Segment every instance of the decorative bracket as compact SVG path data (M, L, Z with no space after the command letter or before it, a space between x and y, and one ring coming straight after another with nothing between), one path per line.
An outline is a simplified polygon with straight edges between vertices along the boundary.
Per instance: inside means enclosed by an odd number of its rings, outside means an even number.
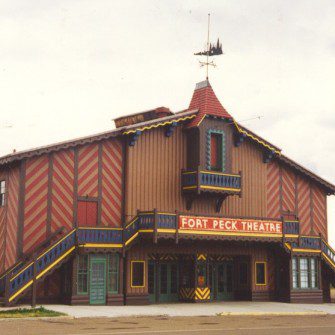
M191 210L192 208L193 203L194 199L194 197L192 196L187 196L186 199L186 208L187 210Z
M172 122L171 124L167 126L165 133L165 136L168 137L172 136L173 133L177 125L177 122Z
M140 130L136 130L136 132L131 134L129 138L129 146L135 146L135 144L142 132Z
M220 212L223 202L225 201L228 196L228 194L224 194L224 195L216 199L215 210L218 214Z
M273 149L272 151L268 150L266 151L264 151L263 154L263 162L265 163L269 163L273 158L275 154L275 152Z
M244 133L237 133L239 134L235 134L235 139L234 143L236 147L238 147L243 143L245 138L246 138L247 135Z

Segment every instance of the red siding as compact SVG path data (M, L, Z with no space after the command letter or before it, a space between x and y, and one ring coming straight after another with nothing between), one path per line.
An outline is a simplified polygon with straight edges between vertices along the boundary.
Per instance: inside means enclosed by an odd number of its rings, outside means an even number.
M5 267L8 268L16 262L17 256L17 233L18 227L17 223L18 217L19 178L19 167L16 167L9 170L8 181L8 194L7 203L8 207L7 212L6 237L6 254Z
M51 228L52 232L56 230L60 227L64 227L69 231L73 226L73 203L74 181L74 154L73 150L66 150L54 154L53 159L52 189L52 205Z
M324 191L314 184L312 185L312 189L313 195L312 193L313 207L313 228L315 233L317 234L321 233L323 237L327 239L327 219L326 210L327 206L326 201L326 195Z
M6 207L4 206L5 207L0 207L0 273L4 271L5 269L5 245L6 225ZM5 180L6 176L4 171L0 171L0 180Z
M282 208L284 212L294 212L296 211L295 204L295 174L290 170L286 168L282 168L282 185L283 203Z
M83 196L98 197L98 144L93 144L89 145L83 147L79 149L78 160L78 195Z
M47 205L48 181L48 156L44 156L28 160L26 164L25 196L24 211L23 247L23 252L26 252L30 250L35 246L45 240L46 236Z
M280 188L279 167L276 162L272 162L267 164L267 179L266 183L267 205L267 217L278 218L280 217Z
M122 193L122 143L118 140L114 140L112 141L107 141L103 143L102 162L102 204L101 223L105 226L122 226L122 200L123 202Z
M298 179L298 215L300 223L300 233L303 234L310 234L311 230L311 223L310 196L310 187L309 182L305 179L299 176Z

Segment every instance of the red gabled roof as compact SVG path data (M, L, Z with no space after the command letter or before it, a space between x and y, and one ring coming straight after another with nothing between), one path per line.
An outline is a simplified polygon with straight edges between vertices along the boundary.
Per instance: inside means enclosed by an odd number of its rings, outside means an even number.
M227 112L218 99L215 94L208 80L203 81L197 84L190 103L189 110L197 109L199 110L197 116L189 123L187 127L193 127L198 126L206 115L210 115L222 118L232 119L232 116Z

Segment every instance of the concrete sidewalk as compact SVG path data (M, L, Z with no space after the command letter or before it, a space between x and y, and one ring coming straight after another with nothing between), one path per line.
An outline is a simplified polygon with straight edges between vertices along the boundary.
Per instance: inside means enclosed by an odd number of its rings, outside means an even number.
M164 304L141 306L79 306L57 305L46 305L43 307L56 311L62 312L76 318L85 317L118 317L141 316L158 316L162 315L171 316L204 316L227 315L292 315L325 314L331 314L335 315L335 304L293 304L273 302L222 302L218 303L203 303L195 304L190 303Z

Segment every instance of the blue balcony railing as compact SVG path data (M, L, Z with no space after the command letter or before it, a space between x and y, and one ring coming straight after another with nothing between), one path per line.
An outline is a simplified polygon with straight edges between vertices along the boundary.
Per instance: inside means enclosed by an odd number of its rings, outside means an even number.
M283 230L284 234L295 235L299 235L299 221L284 221Z
M305 249L311 249L320 250L321 248L321 244L320 246L321 240L319 236L301 236L299 242L299 247Z
M230 174L212 171L203 171L199 170L187 171L183 170L181 175L182 189L185 192L190 192L194 191L199 193L203 191L229 193L234 193L232 194L240 193L242 184L241 181L241 174Z

